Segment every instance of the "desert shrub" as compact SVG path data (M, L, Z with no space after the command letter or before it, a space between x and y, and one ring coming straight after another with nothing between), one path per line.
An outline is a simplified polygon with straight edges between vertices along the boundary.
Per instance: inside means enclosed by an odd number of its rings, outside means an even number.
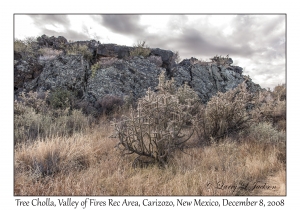
M110 114L119 107L121 107L124 103L123 99L117 96L113 95L105 95L99 102L99 103L101 106L103 113L108 114Z
M92 78L94 78L96 74L97 71L101 66L100 62L98 62L96 63L91 66Z
M56 132L58 136L69 136L75 133L79 132L83 132L87 130L90 126L93 121L92 117L84 115L81 110L74 110L70 111L68 109L64 110L63 110L55 120L54 122L56 129L55 131L54 129L54 133Z
M23 142L27 142L36 139L45 135L47 135L47 131L52 122L52 120L51 115L44 114L38 113L31 107L26 106L22 104L17 104L20 102L16 102L15 107L14 105L15 110L14 121L14 140L15 144L17 144ZM22 112L17 112L18 109L19 111L21 106L22 108Z
M93 56L92 51L91 53L89 49L86 45L72 44L67 47L66 51L68 55L81 55L87 60L93 59L92 58Z
M23 112L22 110L26 108L24 107L29 107L33 108L34 111L38 113L45 113L48 109L47 102L46 102L49 96L49 91L43 92L35 92L31 91L26 94L24 92L20 93L19 100L21 101L19 102L16 101L14 105L15 105L14 110L15 110L15 114L19 114Z
M171 80L166 80L164 71L159 76L159 82L158 87L157 87L160 93L170 93L171 95L175 95L178 99L179 104L189 105L191 108L190 113L193 115L197 114L199 105L201 104L200 101L198 94L189 86L187 82L186 82L181 86L177 88L173 77Z
M252 119L250 111L246 109L251 103L253 107L254 99L254 94L252 94L247 91L245 81L239 85L239 86L232 90L228 91L224 93L218 92L217 95L213 96L207 104L205 110L203 122L203 125L205 136L211 138L218 139L230 134L237 132L250 126Z
M74 95L71 91L64 89L59 88L55 90L50 94L49 100L51 107L52 107L56 109L65 109L73 106L75 96Z
M80 99L76 100L74 104L74 108L80 110L86 115L90 115L94 117L96 117L100 115L100 110L99 112L95 106L94 108L94 104L89 102L85 100L78 100Z
M269 143L271 142L275 143L276 142L285 142L286 138L286 136L285 132L276 130L273 126L272 123L266 122L261 122L257 124L254 124L247 129L247 135L256 140L256 141Z
M273 98L278 100L279 101L285 101L286 99L286 85L284 84L280 84L282 85L277 85L274 89L272 93Z
M145 41L140 41L136 43L133 47L134 47L130 52L130 57L140 56L147 57L148 57L151 52L151 49L146 45Z
M25 43L23 43L25 42L19 39L15 39L14 42L14 51L18 52L19 53L23 53L25 52L27 47Z
M14 40L14 51L21 54L22 58L22 59L27 60L36 56L36 51L37 47L36 38L34 37L28 37L23 40L17 39Z
M44 47L44 48L39 49L39 51L38 51L41 55L39 56L39 60L43 61L46 60L52 60L62 53L62 51L53 49L51 48Z
M69 109L61 110L56 110L48 109L48 111L44 113L37 112L34 108L27 106L20 102L15 102L14 111L15 109L14 122L14 140L15 144L25 142L29 142L33 141L37 139L42 139L54 137L59 136L69 136L74 134L74 133L86 131L89 128L93 121L92 117L86 116L79 110L74 110L70 111Z
M163 63L161 56L156 56L152 55L147 58L150 62L155 64L156 66L161 67Z
M75 142L73 138L70 142L67 137L62 138L58 137L47 141L36 141L33 143L27 145L23 144L16 147L15 166L15 171L28 174L30 179L35 182L36 181L47 176L54 176L58 173L66 174L82 170L88 168L91 163L94 159L94 154L91 154L89 148L91 147L90 142L91 141L82 139L80 142ZM77 135L73 137L78 139L82 135Z
M286 97L282 97L281 93L276 92L264 91L260 91L257 98L256 103L257 104L256 108L253 112L254 119L258 122L265 121L273 123L273 125L277 124L280 121L285 121L286 119L286 101L284 100L280 100L280 98L284 99Z
M222 65L227 64L228 61L230 61L229 55L228 55L225 57L224 57L220 55L217 55L212 58L210 58L210 60L216 63L218 64L216 65Z
M190 112L193 107L189 104L183 104L179 103L178 96L167 91L164 91L163 87L166 86L166 82L162 80L163 72L160 77L158 88L160 88L160 92L153 92L149 88L145 97L139 99L137 109L131 109L130 116L123 116L123 119L119 122L114 121L116 136L118 137L119 141L118 147L126 153L137 155L132 165L145 161L148 163L156 163L162 166L166 165L169 159L174 153L175 150L181 148L190 139L194 132L195 122L194 117Z
M286 120L279 120L276 125L277 129L280 131L286 131Z

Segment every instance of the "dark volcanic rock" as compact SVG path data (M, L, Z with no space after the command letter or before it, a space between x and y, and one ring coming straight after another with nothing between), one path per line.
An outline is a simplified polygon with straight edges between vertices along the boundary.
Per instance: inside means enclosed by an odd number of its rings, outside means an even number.
M87 81L90 73L90 69L89 64L81 55L60 55L55 59L51 60L47 60L39 63L43 66L43 70L40 74L39 77L35 79L24 84L24 88L27 90L35 89L39 91L53 90L59 88L67 89L78 92L86 92Z
M129 57L130 53L130 49L132 49L132 47L123 46L119 46L115 44L101 44L103 45L99 45L97 49L97 55L103 56L106 57L116 57L120 59L124 59Z
M203 102L207 102L210 98L218 92L225 92L232 89L236 87L246 79L241 75L242 68L234 66L234 67L229 66L228 64L219 66L215 63L211 63L211 65L205 65L194 58L190 59L184 59L177 67L173 69L172 74L176 82L177 86L181 85L186 82L196 91ZM259 85L257 86L254 85L251 90L255 91L258 90Z
M151 54L156 56L160 56L163 62L162 67L163 67L169 72L175 64L174 57L173 59L174 53L172 51L168 50L164 50L157 48L153 49L151 49Z
M136 99L144 96L149 86L153 89L158 85L158 76L164 69L157 66L146 59L135 58L130 60L126 60L120 59L110 66L106 68L102 68L98 69L94 77L90 77L88 81L86 96L89 101L94 101L103 98L105 95L110 94L123 98L127 95L131 94Z
M67 39L61 36L60 36L57 38L53 36L51 37L45 36L47 35L43 35L37 38L37 40L38 44L43 47L44 46L48 47L52 47L56 49L63 49L68 42Z
M14 90L18 92L22 91L26 84L31 82L38 77L41 73L43 69L43 66L37 62L38 61L34 59L31 59L27 60L13 60L15 61L14 68ZM31 90L34 90L34 87L32 87Z
M249 90L253 92L259 90L260 86L252 82L250 78L246 77L242 74L243 68L236 66L231 66L233 61L230 57L217 62L202 62L195 58L185 59L176 65L174 59L174 52L167 50L163 50L158 48L152 49L150 55L161 57L162 64L160 68L148 59L141 56L130 58L130 51L135 48L126 46L121 46L114 44L102 44L95 40L70 43L63 37L48 37L44 35L38 38L38 45L41 47L47 46L57 50L62 49L63 53L53 59L45 60L38 59L38 53L36 59L22 60L21 56L15 52L14 79L15 94L23 90L27 91L34 90L40 91L53 90L57 88L61 88L80 93L79 95L82 100L82 104L94 104L106 95L114 95L121 98L130 95L135 99L143 97L149 87L154 90L158 83L158 76L162 71L166 71L166 75L169 79L174 78L176 85L179 86L187 82L197 93L203 102L206 102L219 91L224 92L234 88L245 80ZM71 45L85 45L93 54L93 59L87 60L81 55L66 55L65 48ZM98 69L94 69L93 75L91 68L96 62L100 62Z

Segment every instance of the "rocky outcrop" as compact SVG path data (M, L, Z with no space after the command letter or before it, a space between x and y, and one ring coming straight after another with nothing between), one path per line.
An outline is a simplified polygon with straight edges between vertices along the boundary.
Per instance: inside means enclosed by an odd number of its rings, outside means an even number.
M43 35L39 37L38 36L37 41L38 45L42 47L46 46L47 47L52 47L56 49L64 49L67 43L68 43L67 39L61 36L57 37L57 38L53 36L51 37L45 36L47 35Z
M130 57L130 52L134 47L122 46L114 44L102 44L94 40L72 43L68 43L66 39L62 37L48 37L44 35L37 39L40 47L50 46L54 49L60 49L65 52L53 59L39 60L38 58L29 62L24 60L15 52L15 78L14 82L15 90L15 94L21 91L27 91L34 90L39 91L54 90L58 88L63 88L75 92L82 100L92 104L109 94L123 98L127 95L131 95L135 99L143 97L149 87L154 90L158 83L158 75L164 70L168 79L174 78L176 85L179 86L186 82L195 90L204 103L219 91L224 92L236 87L242 82L246 80L249 90L253 92L259 90L260 86L252 82L251 79L242 75L242 68L237 66L231 66L232 62L232 58L227 58L223 63L219 62L200 62L196 58L184 59L180 64L175 64L173 51L158 49L151 49L150 55L157 56L161 58L163 64L159 66L142 56ZM85 45L93 55L92 59L88 60L81 55L68 55L64 48L71 45ZM115 58L108 64L101 63L101 58ZM100 62L99 66L95 68L95 62Z
M41 74L43 70L43 66L35 59L22 60L22 57L18 54L15 53L14 68L14 90L18 92L22 92L25 87L25 92L26 90L26 85L36 78ZM33 88L35 87L31 88L29 89L35 89Z
M128 60L119 59L109 66L105 68L98 69L94 77L88 78L86 96L89 101L95 101L103 97L108 94L116 95L122 98L131 94L134 99L137 99L144 96L149 86L153 89L158 85L158 75L165 69L158 67L152 63L148 60L143 58L135 57L134 59Z

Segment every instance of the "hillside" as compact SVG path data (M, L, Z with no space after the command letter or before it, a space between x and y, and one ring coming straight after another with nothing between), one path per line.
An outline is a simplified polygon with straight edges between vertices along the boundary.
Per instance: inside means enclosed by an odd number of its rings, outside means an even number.
M194 58L179 60L178 53L157 48L153 49L147 46L142 42L133 47L110 44L102 44L94 40L89 41L69 42L63 37L48 37L44 35L35 39L15 40L14 53L14 191L15 195L192 195L286 195L286 84L279 85L272 91L263 89L244 74L241 67L233 65L233 58L215 55L209 62Z
M195 58L185 59L178 63L175 62L179 55L169 50L164 50L157 48L153 49L146 46L141 45L134 47L121 46L114 44L102 44L94 40L88 41L81 41L69 43L64 37L48 37L45 35L37 38L37 41L32 41L26 47L23 42L15 43L14 84L15 95L23 91L34 91L43 92L49 90L64 89L75 93L77 98L89 103L93 108L96 101L101 99L107 95L112 95L123 99L127 96L131 95L135 100L145 95L146 92L149 87L154 90L158 83L158 75L164 70L168 79L174 79L177 87L187 82L190 87L195 90L202 102L206 102L214 95L218 92L225 92L236 87L246 79L248 88L252 93L260 89L259 85L253 83L250 78L242 74L242 68L237 66L232 66L233 60L228 57L215 56L210 62L201 61Z

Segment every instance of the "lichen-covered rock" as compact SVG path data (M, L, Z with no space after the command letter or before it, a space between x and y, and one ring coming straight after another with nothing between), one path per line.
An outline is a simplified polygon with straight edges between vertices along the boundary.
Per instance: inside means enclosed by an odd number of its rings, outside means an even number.
M78 98L85 104L91 105L102 99L105 95L113 95L117 97L124 98L129 95L136 100L144 96L149 87L154 91L158 83L158 76L162 71L166 71L166 78L174 78L175 83L178 87L187 82L196 92L204 103L219 91L225 92L234 88L245 80L249 90L253 92L261 89L259 85L253 83L249 77L245 77L242 73L243 69L237 66L230 66L233 62L231 58L214 57L211 62L202 62L195 58L185 59L178 64L175 64L173 51L158 49L160 48L151 49L150 56L157 56L162 62L161 66L156 64L144 56L130 57L130 51L135 48L126 46L121 46L114 44L102 44L95 40L70 43L63 37L48 37L45 35L39 37L37 42L40 48L45 46L55 49L62 49L63 53L52 59L44 60L38 59L38 53L34 59L25 60L16 52L14 53L15 57L14 66L14 80L15 94L23 90L28 91L32 90L37 91L55 90L57 88L66 89L75 92ZM66 49L74 45L86 46L93 55L89 59L80 54L76 55L67 54Z
M25 60L21 60L21 57L18 57L18 55L14 61L14 88L15 92L18 92L23 91L24 85L27 85L25 84L29 83L38 77L41 73L43 69L42 65L38 63L36 59L30 59L26 61Z
M158 82L158 76L163 69L150 62L149 60L136 57L133 59L128 61L120 59L110 66L105 68L99 68L96 72L95 76L89 78L87 87L86 96L89 101L95 101L109 94L121 97L123 98L127 95L132 94L135 100L144 96L149 86L153 89L157 86Z
M25 89L28 90L34 89L38 91L54 90L60 88L74 91L82 95L86 90L87 82L90 72L91 74L89 64L81 55L60 55L55 59L51 60L41 61L38 64L42 66L43 70L37 78L24 84Z
M204 62L199 62L193 58L190 59L184 59L177 67L173 69L172 74L176 82L176 85L179 86L186 82L195 90L203 102L207 102L210 98L218 92L225 92L239 86L237 85L241 83L246 79L235 69L239 69L241 67L232 67L227 64L223 65L217 66L217 63L212 63L208 65ZM260 88L258 84L253 86L252 91L256 91Z

